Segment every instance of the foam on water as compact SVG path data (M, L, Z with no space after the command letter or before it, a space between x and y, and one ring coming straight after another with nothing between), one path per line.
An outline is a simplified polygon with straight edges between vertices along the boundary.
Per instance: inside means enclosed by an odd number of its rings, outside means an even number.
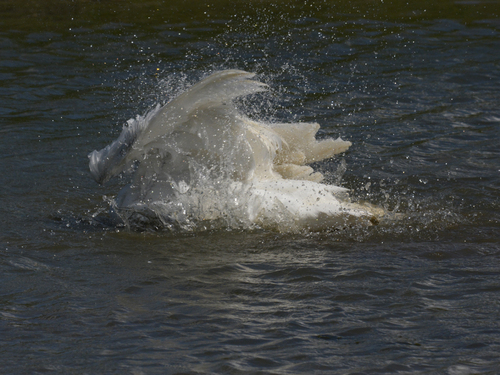
M379 219L383 211L368 205L360 205L349 202L346 189L338 186L322 183L323 175L313 170L309 164L329 158L348 149L351 143L340 138L317 141L315 136L320 127L317 123L275 123L254 121L242 113L233 102L236 98L264 91L268 86L253 79L254 74L236 70L227 70L214 73L193 86L162 107L158 106L145 115L128 121L117 140L100 151L94 151L89 155L91 175L100 184L121 173L130 173L132 181L111 202L115 214L128 226L135 228L148 227L194 229L219 227L240 228L264 227L285 231L305 229L319 230L359 223L371 224Z

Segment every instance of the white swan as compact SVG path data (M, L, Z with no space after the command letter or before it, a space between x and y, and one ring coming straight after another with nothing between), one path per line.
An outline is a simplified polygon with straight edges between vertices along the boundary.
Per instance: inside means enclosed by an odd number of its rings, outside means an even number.
M120 192L113 203L116 212L129 225L135 220L143 222L154 219L167 226L175 225L186 227L209 221L220 222L224 225L243 227L255 225L274 228L285 231L303 228L319 229L331 226L348 224L354 221L370 221L381 212L370 207L353 204L346 201L346 188L321 183L323 176L307 164L329 158L348 149L351 143L340 138L317 141L315 136L320 126L315 123L264 123L251 120L240 112L232 102L235 98L267 90L267 85L251 79L254 74L238 70L227 70L214 73L162 107L158 106L147 114L128 121L117 140L103 149L89 154L91 174L97 182L103 183L117 174L128 171L133 174L132 183Z

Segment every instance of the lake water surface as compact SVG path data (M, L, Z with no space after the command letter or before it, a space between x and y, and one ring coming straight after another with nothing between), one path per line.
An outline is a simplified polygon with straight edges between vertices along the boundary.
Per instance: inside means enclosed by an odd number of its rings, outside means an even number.
M175 5L160 1L21 1L7 0L0 5L0 374L62 373L67 374L497 374L500 370L500 13L497 1L374 1L180 2ZM253 72L271 87L271 94L242 100L238 105L251 117L273 121L311 121L321 123L320 137L341 137L354 143L346 153L313 166L325 174L328 181L351 189L351 198L381 206L392 214L377 225L284 233L258 228L195 230L137 232L111 222L108 215L109 201L128 182L124 176L100 187L89 175L87 154L114 141L126 120L170 99L213 71L236 68Z

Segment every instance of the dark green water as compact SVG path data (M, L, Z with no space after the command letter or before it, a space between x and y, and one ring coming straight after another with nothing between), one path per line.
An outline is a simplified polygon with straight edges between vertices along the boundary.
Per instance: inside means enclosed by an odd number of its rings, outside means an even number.
M55 1L2 1L0 9L0 374L60 373L65 374L361 374L387 373L416 374L497 374L500 370L500 277L500 201L500 7L496 1L451 1L199 2ZM399 215L376 226L289 235L264 230L167 233L157 232L136 233L108 224L104 196L113 197L127 181L120 178L100 187L89 176L87 154L115 139L125 121L170 98L214 70L235 68L254 72L273 89L264 101L243 101L240 106L254 118L320 122L320 137L341 136L354 144L344 156L315 165L333 181L351 189L354 199L367 200Z

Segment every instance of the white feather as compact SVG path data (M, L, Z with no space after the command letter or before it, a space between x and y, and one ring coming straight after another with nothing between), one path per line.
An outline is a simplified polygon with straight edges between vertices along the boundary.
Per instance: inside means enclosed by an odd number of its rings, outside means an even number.
M347 218L369 218L374 214L372 209L347 203L345 189L320 183L323 176L306 164L329 158L348 149L351 143L338 138L318 141L315 137L320 125L314 123L271 124L252 120L240 113L233 102L235 98L267 90L265 85L252 79L254 74L236 70L227 70L210 75L161 108L157 107L147 114L128 121L117 140L100 151L94 151L89 155L91 174L100 184L136 165L131 184L120 192L115 201L116 210L126 222L136 213L159 218L164 223L175 221L179 224L195 221L226 219L232 222L273 226L296 228L302 225L312 227L345 223Z

